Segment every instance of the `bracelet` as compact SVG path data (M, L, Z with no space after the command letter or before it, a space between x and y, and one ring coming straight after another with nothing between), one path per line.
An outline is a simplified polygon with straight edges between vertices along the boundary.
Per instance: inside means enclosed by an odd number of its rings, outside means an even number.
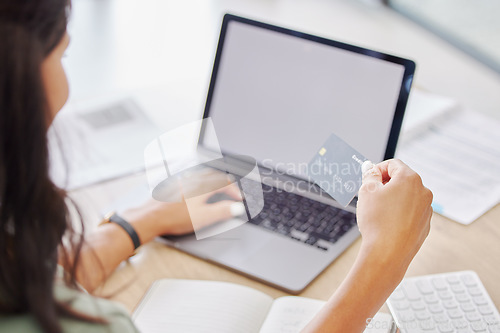
M114 223L118 225L125 230L130 237L133 243L134 249L135 251L140 245L141 247L141 243L139 237L137 233L131 224L121 217L115 213L113 212L114 213L107 214L104 219L103 223Z

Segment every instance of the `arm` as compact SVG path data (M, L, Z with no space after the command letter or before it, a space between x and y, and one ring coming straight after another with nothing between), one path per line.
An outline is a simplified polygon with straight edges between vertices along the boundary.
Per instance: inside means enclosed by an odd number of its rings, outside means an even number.
M390 160L371 167L363 173L363 184L360 190L357 211L358 226L362 236L362 245L356 261L344 281L322 309L308 325L303 332L361 332L365 329L368 318L372 318L402 279L407 268L428 234L430 226L432 193L423 186L419 176L399 160Z
M190 217L196 214L203 217L203 221L206 225L232 217L231 207L235 202L227 200L211 204L206 203L207 198L217 192L225 192L237 200L241 198L237 187L229 186L220 190L197 197L194 205L190 200L190 209L189 213L185 202L173 203L165 203L152 200L140 207L129 210L120 215L131 224L137 233L142 244L146 244L155 238L162 235L178 235L193 232L193 227ZM128 259L134 250L132 241L128 234L119 226L114 223L107 223L97 228L95 232L86 237L77 266L76 275L77 280L87 291L92 292L111 274L122 261Z

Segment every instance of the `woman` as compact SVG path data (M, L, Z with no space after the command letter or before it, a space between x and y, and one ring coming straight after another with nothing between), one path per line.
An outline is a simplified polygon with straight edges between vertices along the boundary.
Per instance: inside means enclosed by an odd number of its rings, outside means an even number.
M70 205L63 191L55 187L48 177L48 156L46 133L53 119L68 99L68 87L61 60L69 41L66 29L69 7L68 0L0 0L0 287L0 332L66 332L89 330L93 332L136 332L135 327L124 310L114 303L94 297L84 291L92 291L125 259L132 253L138 241L143 244L162 234L181 234L193 230L185 204L168 204L153 202L124 214L125 223L133 229L125 228L116 223L106 223L85 241L74 233L69 216ZM361 250L351 272L322 310L307 327L305 331L359 332L364 329L366 318L372 317L402 278L409 264L428 234L431 209L432 194L423 186L419 176L400 161L393 160L366 166L359 196L357 216L362 238ZM206 223L230 217L230 201L207 205L202 199L197 207L199 216L207 216Z

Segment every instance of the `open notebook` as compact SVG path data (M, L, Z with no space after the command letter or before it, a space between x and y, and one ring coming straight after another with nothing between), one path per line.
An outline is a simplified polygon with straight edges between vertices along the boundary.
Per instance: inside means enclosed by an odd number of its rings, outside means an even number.
M209 332L226 333L243 332L254 333L299 332L313 317L319 310L325 302L318 300L293 296L282 297L275 299L261 292L251 288L235 284L223 282L191 280L164 279L154 282L133 314L133 320L142 333L177 332L187 333L196 332ZM394 330L392 318L388 313L378 313L372 320L365 332L376 333L388 333Z

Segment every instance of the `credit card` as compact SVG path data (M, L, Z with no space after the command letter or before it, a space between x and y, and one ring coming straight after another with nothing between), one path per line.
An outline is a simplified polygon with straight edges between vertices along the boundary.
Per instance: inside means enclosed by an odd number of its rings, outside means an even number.
M318 150L308 165L308 176L322 189L340 204L346 207L358 192L362 182L362 173L361 169L363 162L367 159L343 140L333 133Z

